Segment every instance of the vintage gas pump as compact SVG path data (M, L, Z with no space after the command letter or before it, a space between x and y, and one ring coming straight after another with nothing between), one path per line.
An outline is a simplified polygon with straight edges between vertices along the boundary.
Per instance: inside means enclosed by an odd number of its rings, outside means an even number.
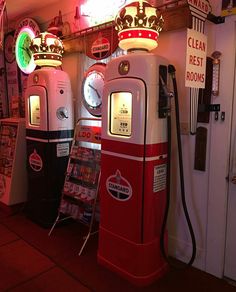
M61 66L62 61L63 45L59 38L49 33L45 32L40 34L33 40L30 48L33 51L35 63L42 67L29 75L26 93L26 128L27 150L28 188L28 197L27 212L30 218L42 226L47 227L51 226L56 217L68 159L70 146L73 136L73 110L70 80L66 72L65 72L54 67Z
M121 49L128 50L128 54L112 60L107 66L105 73L105 82L103 94L102 121L101 195L101 213L99 237L98 262L118 273L136 285L146 285L161 277L168 269L167 262L161 251L166 251L167 245L167 232L162 222L166 216L167 174L169 170L167 163L169 159L167 130L168 102L166 88L169 64L166 59L148 52L157 46L157 39L162 28L163 20L157 9L153 7L145 1L136 1L124 7L119 13L116 19Z

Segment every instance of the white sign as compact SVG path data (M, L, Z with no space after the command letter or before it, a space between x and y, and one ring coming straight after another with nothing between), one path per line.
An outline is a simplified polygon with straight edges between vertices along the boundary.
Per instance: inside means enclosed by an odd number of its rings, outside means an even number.
M209 1L205 0L188 0L188 4L191 5L201 11L207 14L211 11L211 7Z
M115 174L108 177L106 181L106 187L108 192L115 200L122 201L126 201L130 199L132 195L132 188L129 182L125 178L121 176L121 172L117 169L116 173Z
M43 166L43 162L40 156L37 152L35 148L33 152L33 153L30 154L29 159L29 163L31 168L36 172L38 172L42 170Z
M64 157L69 155L69 145L70 147L69 143L58 143L56 147L57 149L57 157Z
M123 6L127 3L127 0L87 0L84 4L80 5L80 12L81 16L86 16L88 19L90 27L96 25L110 21L114 19L117 13L121 8Z
M154 193L159 192L165 189L166 189L166 183L167 165L165 164L160 165L154 166L154 174L153 187L153 191Z
M188 29L187 32L187 44L186 61L185 84L186 87L197 88L205 88L206 70L206 65L207 43L207 38L204 34L199 32L192 29Z

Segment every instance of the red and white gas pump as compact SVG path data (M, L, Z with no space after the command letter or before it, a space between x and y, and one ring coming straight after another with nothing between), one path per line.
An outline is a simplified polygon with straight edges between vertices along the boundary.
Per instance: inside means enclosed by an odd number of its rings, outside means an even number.
M105 82L103 96L102 119L102 145L101 168L101 212L99 238L98 261L103 265L118 273L133 283L141 286L149 284L163 275L168 269L167 262L161 251L167 250L167 233L163 226L163 221L166 214L166 207L168 160L168 142L167 127L168 101L165 87L168 77L168 61L164 58L148 52L157 46L157 39L163 24L163 20L157 9L145 1L136 1L126 6L121 10L116 18L116 23L119 33L119 46L128 51L128 54L115 59L108 63L105 73Z
M168 61L147 51L156 47L158 34L162 27L163 21L157 10L145 1L138 1L125 6L121 11L116 19L120 41L119 46L124 49L129 50L128 54L115 59L108 63L105 75L105 81L103 97L102 124L101 197L101 213L98 258L99 262L117 272L136 284L145 285L162 276L167 271L167 264L161 254L160 249L160 235L165 206L166 190L167 155L167 122L164 114L163 117L159 110L159 105L163 91L159 84L160 73L166 82ZM135 26L135 22L140 24L140 28Z

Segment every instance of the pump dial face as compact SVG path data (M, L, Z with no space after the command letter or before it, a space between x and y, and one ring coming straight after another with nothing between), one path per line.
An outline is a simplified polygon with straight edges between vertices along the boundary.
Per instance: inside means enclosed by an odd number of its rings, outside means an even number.
M105 67L106 65L102 63L98 63L94 65L93 65L85 72L85 76L82 85L82 93L83 103L85 107L89 112L91 114L95 116L101 116L102 99L102 95L104 84L104 75Z

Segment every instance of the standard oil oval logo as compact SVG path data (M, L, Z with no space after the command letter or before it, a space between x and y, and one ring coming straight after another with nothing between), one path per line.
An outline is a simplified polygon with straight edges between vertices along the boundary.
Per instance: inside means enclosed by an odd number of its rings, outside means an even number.
M34 149L33 153L30 154L29 158L29 162L30 166L32 169L33 170L37 172L41 171L43 166L43 162L41 158L38 154L36 150Z
M121 173L118 169L115 174L116 175L109 176L106 181L106 187L109 194L115 199L121 201L126 201L130 199L132 195L132 188L130 184L125 178L121 176Z

